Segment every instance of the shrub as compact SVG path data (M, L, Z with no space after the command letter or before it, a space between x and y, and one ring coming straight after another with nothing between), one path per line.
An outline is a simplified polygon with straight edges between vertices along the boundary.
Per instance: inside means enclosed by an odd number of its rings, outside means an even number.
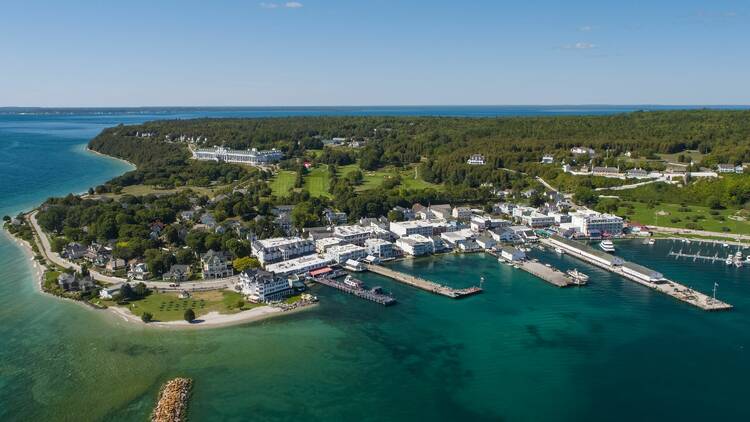
M152 314L148 312L144 312L141 316L141 318L144 323L148 323L152 321L153 320L153 316Z
M190 308L188 308L184 313L184 320L188 322L192 322L195 318L195 314L193 310Z

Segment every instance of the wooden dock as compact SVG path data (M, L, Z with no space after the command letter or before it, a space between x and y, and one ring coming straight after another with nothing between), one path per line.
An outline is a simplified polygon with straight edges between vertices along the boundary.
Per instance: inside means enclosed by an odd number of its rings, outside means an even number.
M672 280L664 279L658 282L650 282L639 278L627 273L622 269L622 265L607 265L598 260L592 259L589 252L592 248L582 243L573 250L571 245L552 242L550 239L542 239L541 242L550 247L562 247L568 254L568 255L616 274L649 288L671 296L682 301L706 311L712 311L731 310L733 306L700 292L694 290Z
M377 303L385 306L389 306L396 303L396 299L391 296L364 289L359 289L348 285L342 282L329 278L319 278L314 281L320 284L348 293L357 297Z
M392 279L399 282L433 293L452 298L457 299L483 292L481 288L476 286L463 289L456 289L433 282L417 277L406 274L378 265L367 265L367 269L372 272Z
M537 261L532 260L528 260L515 263L518 267L539 278L553 285L561 288L578 285L570 276L559 270L553 267L549 267Z

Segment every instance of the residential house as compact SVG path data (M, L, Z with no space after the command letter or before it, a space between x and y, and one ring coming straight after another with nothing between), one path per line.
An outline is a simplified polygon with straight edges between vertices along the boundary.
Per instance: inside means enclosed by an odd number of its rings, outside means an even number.
M87 250L84 246L79 243L75 242L71 242L63 248L61 255L65 258L71 260L80 259L86 254Z
M75 273L71 273L73 274L62 272L58 277L58 286L62 289L66 291L87 291L93 288L94 284L90 276L81 276Z
M204 279L222 278L232 276L234 271L228 258L227 254L222 251L215 251L211 249L208 252L201 256L202 274Z
M189 279L190 273L190 266L188 265L176 264L171 266L169 270L162 275L162 279L165 281L181 282Z
M146 263L140 262L136 262L132 264L128 273L128 278L138 280L147 280L150 276L150 272L148 271L148 267Z
M472 154L467 161L467 164L472 165L482 165L486 164L485 158L483 155L479 154Z

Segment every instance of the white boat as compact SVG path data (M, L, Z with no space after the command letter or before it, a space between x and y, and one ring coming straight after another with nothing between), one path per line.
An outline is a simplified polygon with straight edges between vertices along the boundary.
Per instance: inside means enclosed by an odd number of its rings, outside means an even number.
M733 260L731 256L730 256L726 258L725 263L727 265L731 265L733 264Z
M734 264L736 268L740 268L743 267L743 261L741 260L736 260L735 259Z
M561 255L565 253L564 252L561 248L557 247L555 247L554 250L557 254Z
M600 248L606 252L611 253L615 252L615 248L613 242L610 240L604 240L599 244Z
M655 243L655 239L653 238L649 238L648 240L648 244L650 245L654 245Z
M344 284L354 288L360 289L364 288L364 286L363 282L359 280L354 278L350 275L349 275L344 279Z
M725 248L729 247L730 246L726 243L724 243L721 245Z
M589 276L585 274L580 272L576 269L572 269L574 270L568 270L566 273L574 279L579 284L584 284L589 280Z
M750 255L747 255L745 259L746 264L747 263L750 263Z

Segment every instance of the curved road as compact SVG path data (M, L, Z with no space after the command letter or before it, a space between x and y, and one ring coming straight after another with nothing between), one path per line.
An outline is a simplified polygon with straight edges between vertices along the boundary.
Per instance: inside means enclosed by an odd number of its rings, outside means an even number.
M231 289L238 281L238 275L221 279L213 279L198 281L181 283L179 287L169 287L170 282L160 281L143 281L150 288L165 290L218 290L227 288ZM57 253L52 251L49 239L39 225L36 219L37 210L35 210L28 215L37 241L37 246L42 246L41 251L49 261L63 268L72 268L80 272L80 265L69 261L63 258ZM110 276L102 274L94 269L88 269L93 279L105 283L110 287L117 287L130 280L123 278Z

